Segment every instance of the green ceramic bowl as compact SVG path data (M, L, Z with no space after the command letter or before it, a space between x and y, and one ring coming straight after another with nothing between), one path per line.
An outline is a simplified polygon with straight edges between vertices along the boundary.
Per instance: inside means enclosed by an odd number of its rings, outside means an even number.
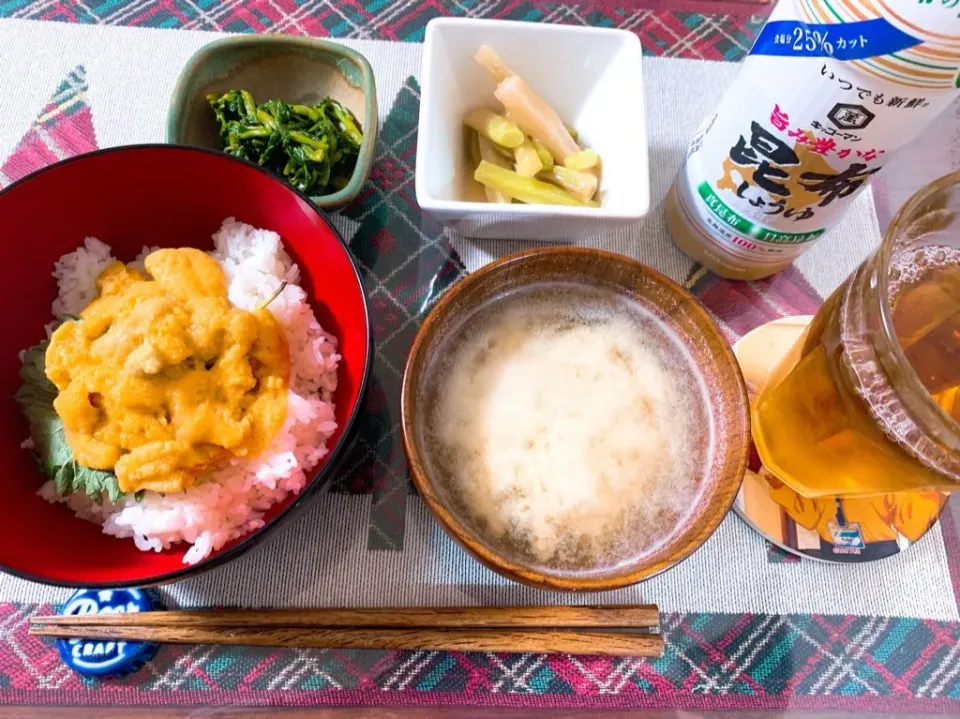
M206 99L208 93L239 89L249 90L258 102L276 98L293 103L312 104L330 96L347 106L362 123L363 138L356 167L348 185L335 193L310 197L314 204L322 209L334 209L346 205L357 196L370 171L377 132L377 107L374 76L370 64L360 53L336 43L317 39L267 35L263 36L233 37L211 42L194 54L181 72L174 90L167 118L167 140L172 143L220 149L218 125Z

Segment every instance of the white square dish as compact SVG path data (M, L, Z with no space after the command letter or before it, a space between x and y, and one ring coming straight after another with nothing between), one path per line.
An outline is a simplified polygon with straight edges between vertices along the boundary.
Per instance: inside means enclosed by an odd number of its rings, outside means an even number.
M649 210L649 174L640 42L633 33L620 30L493 20L438 19L428 22L423 52L422 85L415 181L417 201L424 210L466 237L533 239L544 241L569 240L639 221ZM518 74L557 111L563 121L577 129L582 144L597 151L603 161L598 208L487 203L468 160L462 118L471 107L484 106L503 112L493 94L497 83L472 57L481 43L491 46L511 69Z

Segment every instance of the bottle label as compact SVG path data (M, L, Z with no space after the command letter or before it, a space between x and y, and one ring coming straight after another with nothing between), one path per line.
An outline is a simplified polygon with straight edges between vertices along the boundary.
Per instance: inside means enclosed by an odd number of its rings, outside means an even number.
M678 184L681 203L710 240L738 258L755 264L779 264L793 259L832 225L896 150L916 135L955 98L960 58L960 20L955 11L944 14L944 4L891 2L900 14L884 11L884 17L862 19L863 4L838 0L780 2L712 120L694 141Z
M751 55L768 55L798 57L829 57L840 61L861 60L894 53L921 44L922 40L897 28L883 17L870 20L853 22L840 25L801 22L796 20L775 20L766 24L750 52Z

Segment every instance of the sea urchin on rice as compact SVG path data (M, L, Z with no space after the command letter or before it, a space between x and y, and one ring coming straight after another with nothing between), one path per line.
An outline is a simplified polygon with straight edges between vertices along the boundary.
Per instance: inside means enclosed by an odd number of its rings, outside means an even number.
M181 542L191 545L182 561L194 565L231 540L264 526L264 514L271 506L304 489L309 474L327 453L327 442L336 429L333 396L337 383L338 354L335 338L320 326L307 300L306 293L298 286L299 270L283 248L280 235L227 218L214 236L214 250L209 253L222 267L229 285L228 298L236 307L251 311L269 301L268 309L283 328L289 346L290 372L286 421L265 451L253 458L224 460L192 487L173 493L144 492L139 501L129 494L112 503L105 495L99 505L80 491L61 498L51 480L38 491L48 501L65 503L80 517L101 524L106 534L132 538L139 549L160 551ZM97 296L96 279L114 260L108 245L88 237L82 247L61 257L53 270L60 290L52 308L55 317L78 314ZM141 267L148 248L131 265ZM271 302L270 299L285 281L286 287Z

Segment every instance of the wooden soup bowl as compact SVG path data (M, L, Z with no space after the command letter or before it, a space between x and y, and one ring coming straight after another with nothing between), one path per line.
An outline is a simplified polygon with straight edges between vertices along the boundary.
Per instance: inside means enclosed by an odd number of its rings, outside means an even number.
M747 394L740 369L725 338L703 307L684 289L660 273L621 255L587 248L553 247L520 252L497 260L465 278L437 302L418 331L405 369L401 402L401 416L404 445L414 484L424 501L448 533L487 567L515 581L547 590L582 591L610 590L634 584L664 571L693 553L715 530L729 510L738 491L748 462L749 418ZM601 290L630 301L672 335L678 353L685 353L691 382L698 382L706 427L698 427L696 443L703 456L698 487L686 503L689 508L673 528L647 547L639 547L629 559L606 566L560 569L545 567L500 550L479 531L465 511L452 500L436 475L431 473L430 449L423 438L438 374L438 361L451 337L470 331L470 319L480 307L489 307L505 295L559 284L577 284L591 291Z

